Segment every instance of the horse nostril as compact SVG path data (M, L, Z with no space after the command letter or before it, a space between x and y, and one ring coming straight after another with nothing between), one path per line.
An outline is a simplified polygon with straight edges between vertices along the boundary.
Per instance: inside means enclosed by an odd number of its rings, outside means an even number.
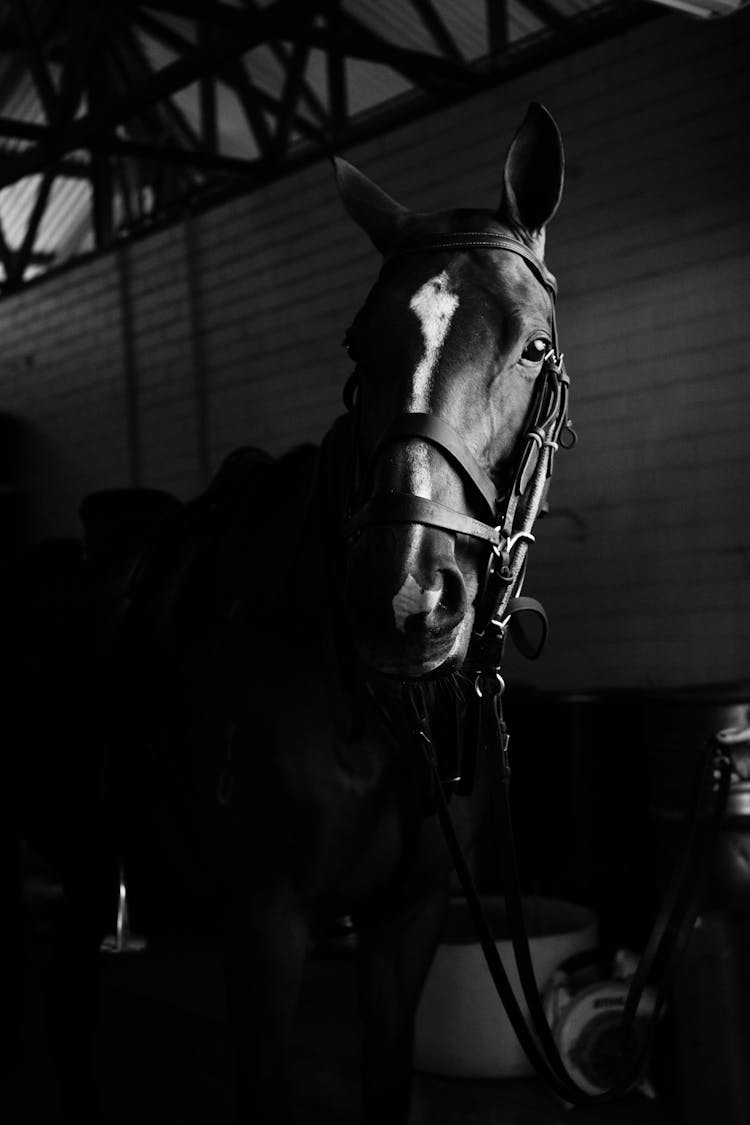
M452 631L465 615L468 598L462 574L458 566L450 562L441 561L423 570L418 568L415 573L409 573L392 600L392 606L396 628L402 632L419 633L426 629L433 635L444 635Z
M442 588L436 611L441 611L444 616L452 620L461 618L465 615L467 604L466 588L462 574L458 566L454 562L442 567L439 572L439 578Z
M427 625L432 632L442 634L451 631L465 615L467 604L466 588L462 574L458 566L452 562L445 561L430 568L428 573L416 578L410 575L406 582L411 584L414 590L419 590L420 596L407 607L405 616L412 619L405 622L407 628L417 630L421 626Z

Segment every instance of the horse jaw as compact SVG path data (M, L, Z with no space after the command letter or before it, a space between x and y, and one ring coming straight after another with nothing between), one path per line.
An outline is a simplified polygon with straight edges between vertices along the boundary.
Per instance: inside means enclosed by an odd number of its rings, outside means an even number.
M437 639L431 636L428 627L422 630L417 627L414 632L403 634L396 643L389 641L381 643L372 635L355 634L355 646L359 659L366 668L385 676L408 680L449 676L460 668L465 660L471 635L473 620L473 613L470 619L463 619L455 630Z
M391 654L391 659L382 664L379 670L389 675L409 679L416 679L435 676L448 676L460 668L465 661L473 625L473 612L466 615L450 633L436 639L431 636L429 627L430 615L424 614L424 629L416 631L413 647L406 646L395 660Z

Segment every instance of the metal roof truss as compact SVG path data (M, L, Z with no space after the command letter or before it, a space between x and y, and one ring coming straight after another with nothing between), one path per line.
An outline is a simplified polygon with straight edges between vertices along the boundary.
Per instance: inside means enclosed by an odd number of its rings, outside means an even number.
M624 4L589 0L107 0L11 0L0 21L0 264L5 292L81 253L106 247L198 205L268 181L292 169L439 106L457 101L530 67L623 29L653 15L639 0Z

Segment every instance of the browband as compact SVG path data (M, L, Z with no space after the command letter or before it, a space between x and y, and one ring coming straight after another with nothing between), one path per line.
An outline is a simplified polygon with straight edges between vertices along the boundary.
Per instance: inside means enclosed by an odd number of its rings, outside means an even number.
M425 235L409 239L394 249L387 257L388 261L406 254L422 252L463 249L496 249L509 251L522 257L543 284L555 299L557 294L557 285L555 277L541 260L525 244L509 235L496 234L492 232L472 231L459 231L436 235Z

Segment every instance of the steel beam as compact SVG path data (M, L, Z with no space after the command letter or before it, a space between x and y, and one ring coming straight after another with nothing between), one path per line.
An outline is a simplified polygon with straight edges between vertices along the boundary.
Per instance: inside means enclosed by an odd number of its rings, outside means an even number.
M65 152L90 146L102 131L112 129L186 86L198 81L207 68L219 66L271 37L277 38L295 7L291 0L277 0L261 11L254 23L253 30L231 42L225 40L219 45L208 48L199 48L188 58L177 60L145 81L141 86L74 121L55 138L52 147L37 145L0 166L0 188L24 176L42 171L49 163L50 158L57 158Z
M418 13L437 46L444 56L457 62L463 63L463 57L453 37L449 31L438 11L431 0L411 0L412 5Z
M117 156L152 162L156 164L162 163L183 167L193 167L201 170L228 173L235 175L257 175L262 161L255 159L248 159L232 157L199 149L183 149L173 145L161 145L114 137L110 137L103 142L104 148L110 153Z

